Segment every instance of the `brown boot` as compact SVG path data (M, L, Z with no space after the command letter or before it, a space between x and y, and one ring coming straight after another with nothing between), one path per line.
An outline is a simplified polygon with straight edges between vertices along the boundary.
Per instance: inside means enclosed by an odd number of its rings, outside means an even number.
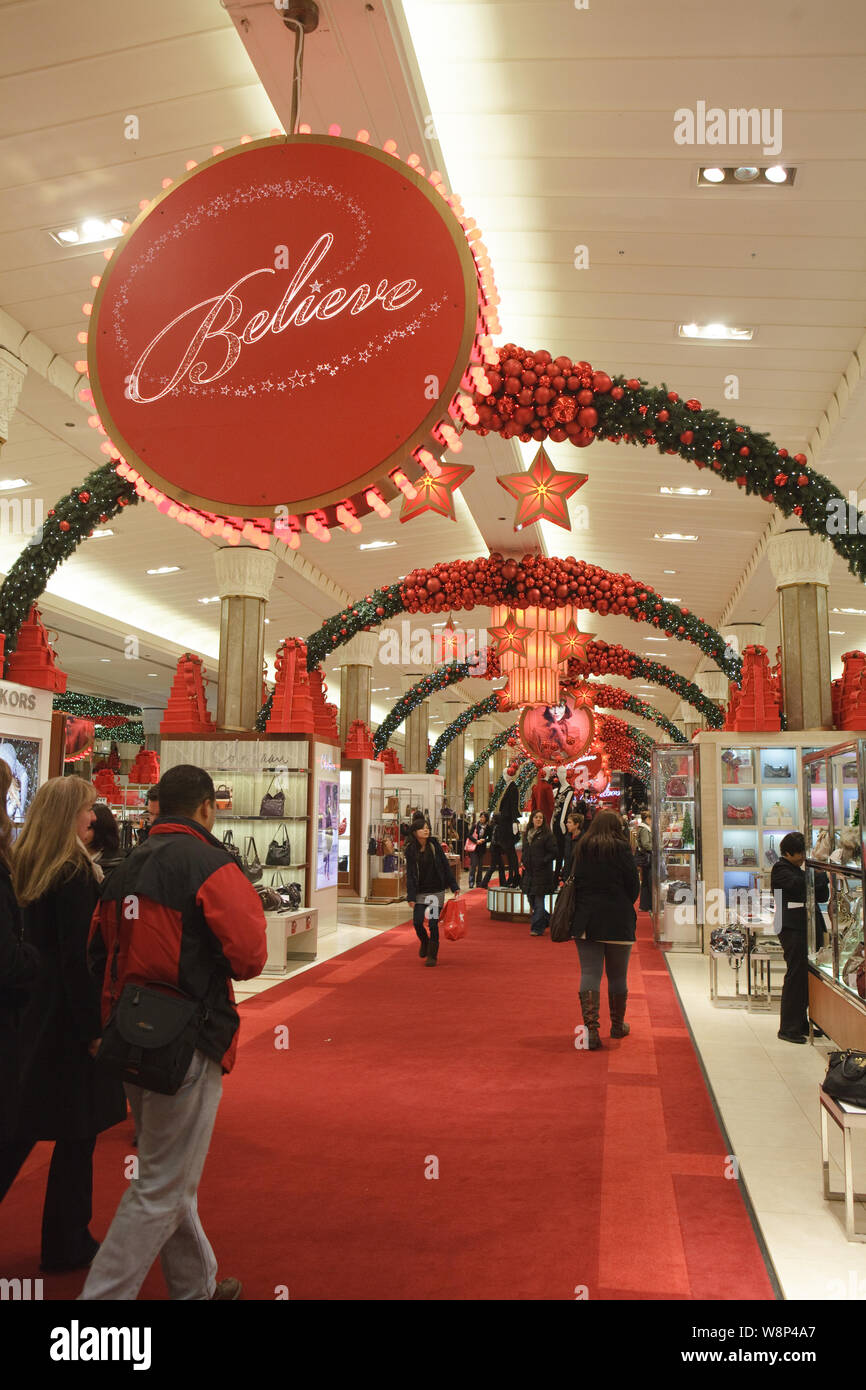
M589 991L580 991L579 996L582 1013L583 1022L587 1029L587 1050L599 1050L602 1046L599 1033L600 991L587 990Z
M628 992L619 995L609 994L609 1001L611 1024L610 1037L615 1038L622 1038L628 1035L630 1031L630 1025L624 1021Z

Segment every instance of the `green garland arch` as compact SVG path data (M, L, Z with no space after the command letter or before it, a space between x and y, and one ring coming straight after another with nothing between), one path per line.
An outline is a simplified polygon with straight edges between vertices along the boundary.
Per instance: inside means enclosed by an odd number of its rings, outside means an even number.
M517 729L517 722L513 725L497 734L488 744L481 754L474 759L464 777L463 790L464 808L467 804L474 780L481 766L488 761L492 754L505 745L509 739L515 737Z

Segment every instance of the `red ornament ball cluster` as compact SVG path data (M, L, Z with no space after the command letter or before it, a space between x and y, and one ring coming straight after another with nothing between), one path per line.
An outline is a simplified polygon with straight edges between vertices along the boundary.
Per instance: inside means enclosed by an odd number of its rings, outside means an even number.
M518 607L557 608L567 604L605 614L628 614L640 622L648 619L641 606L658 597L651 586L643 585L627 574L618 574L571 557L561 558L527 554L518 562L495 552L488 557L435 564L431 569L416 569L406 576L400 587L400 597L407 612L435 612L468 609L493 603L509 602Z
M532 440L562 442L569 440L577 447L584 447L593 442L599 417L596 405L597 397L611 392L615 399L623 394L621 388L613 388L612 378L604 371L596 371L585 361L574 362L564 355L554 358L547 349L528 351L510 342L498 350L499 366L485 372L492 391L487 395L475 391L474 401L479 417L478 434L499 433L506 439L517 437L525 442Z

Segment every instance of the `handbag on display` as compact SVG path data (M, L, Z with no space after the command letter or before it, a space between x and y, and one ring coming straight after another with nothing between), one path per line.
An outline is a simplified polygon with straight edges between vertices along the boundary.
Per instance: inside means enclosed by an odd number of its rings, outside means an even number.
M573 877L569 877L560 887L556 897L550 919L550 939L555 942L564 942L572 939L573 933L574 893L574 886Z
M680 776L674 776L669 778L665 792L665 796L671 798L684 798L688 796L688 791L686 779Z
M273 790L275 777L272 777L269 785L261 800L259 813L261 817L280 818L284 816L285 800L285 792L281 789Z
M763 775L765 780L791 780L790 771L787 765L775 765L768 763L763 765Z
M378 851L378 843L375 836L370 836L368 843L368 851L367 849L368 856L375 856Z
M710 940L711 951L717 955L726 956L734 961L738 962L745 956L747 947L747 940L745 932L735 927L719 927L712 930Z
M765 851L765 855L767 862L770 866L778 862L779 856L775 847L775 836L770 836L768 845Z
M725 812L725 819L729 821L743 822L754 823L755 816L754 807L750 804L741 806L734 804L727 804Z
M758 858L755 849L750 847L746 847L741 851L740 862L740 867L757 867L758 863Z
M233 795L232 788L224 784L222 784L216 788L215 797L216 808L223 811L232 809L233 801Z
M282 824L281 831L282 839L280 833L270 842L265 863L270 866L281 866L286 867L290 865L292 861L291 847L286 825Z
M841 1101L866 1109L866 1055L863 1051L849 1050L830 1052L828 1060L828 1069L822 1085L823 1091L836 1101Z
M256 887L256 891L260 898L264 911L279 911L283 906L283 901L278 891L274 888L269 886Z
M250 835L246 841L244 850L242 866L245 875L253 884L262 878L263 870L254 838Z
M239 847L235 845L232 829L227 829L222 838L223 847L231 854L238 866L243 872L243 859Z
M384 809L385 814L397 814L399 810L399 799L398 795L391 795L386 798Z

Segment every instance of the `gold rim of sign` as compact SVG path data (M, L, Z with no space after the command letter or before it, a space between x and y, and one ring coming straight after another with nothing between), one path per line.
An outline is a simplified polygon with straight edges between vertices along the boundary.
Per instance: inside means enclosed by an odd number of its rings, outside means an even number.
M287 506L290 511L303 514L342 501L378 482L395 467L405 464L413 449L426 440L434 426L447 414L448 404L455 393L469 364L475 339L478 313L478 280L475 262L462 227L446 201L415 170L380 150L342 137L311 135L282 136L259 139L211 157L184 174L143 209L116 246L95 294L88 333L88 373L96 409L111 441L129 464L133 465L146 481L160 488L169 498L213 515L263 519L278 506ZM145 222L176 189L206 168L256 149L291 144L331 145L355 151L389 166L422 192L443 223L457 251L466 301L464 328L458 352L445 388L423 420L391 454L361 476L329 492L305 498L284 498L278 503L249 503L204 497L189 491L162 476L151 463L142 459L114 420L100 385L97 358L98 325L101 302L128 242Z

